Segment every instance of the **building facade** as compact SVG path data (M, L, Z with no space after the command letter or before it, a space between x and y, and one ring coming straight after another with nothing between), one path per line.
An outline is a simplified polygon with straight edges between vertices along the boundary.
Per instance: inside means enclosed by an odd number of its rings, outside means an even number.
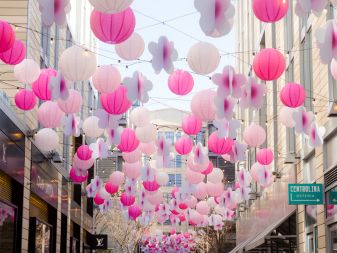
M34 144L34 133L40 128L37 119L37 106L31 111L27 112L19 111L14 104L14 97L18 88L29 88L29 84L18 83L13 74L13 67L0 63L0 88L1 146L0 151L2 159L0 165L0 207L3 214L0 223L0 251L9 252L35 252L36 247L44 252L88 252L90 243L90 236L93 232L93 203L82 194L85 185L75 185L69 181L69 171L75 148L82 144L82 137L74 138L68 138L64 136L60 129L56 129L59 134L60 143L59 148L54 154L45 154L39 151ZM81 29L83 23L69 19L65 26L59 27L54 25L49 28L44 27L41 22L38 0L17 1L0 1L0 19L9 22L15 29L16 37L25 43L27 51L26 57L31 59L40 64L41 68L53 68L57 70L60 55L66 48L76 44L84 45L90 50L95 50L94 41L91 34L80 34L87 29ZM82 119L89 114L97 105L97 97L89 81L72 84L72 88L80 90L84 96L81 114ZM73 5L72 11L82 11L81 17L88 17L91 7L88 1L71 1ZM89 179L93 177L93 169L91 169Z
M251 66L254 56L261 48L275 48L285 55L287 64L285 73L276 81L266 83L268 92L265 97L265 105L258 113L248 112L244 113L238 110L238 115L246 126L255 121L264 126L267 133L266 147L273 148L275 160L272 166L275 182L271 187L264 190L252 184L251 200L241 204L238 209L237 232L237 247L231 252L278 252L276 249L282 252L336 252L336 207L330 204L310 206L299 205L295 206L288 206L287 183L324 183L326 195L324 203L329 203L329 192L335 189L337 183L334 177L336 170L336 159L334 155L334 146L337 142L336 129L337 125L332 110L336 100L336 84L329 71L330 66L321 63L315 35L318 28L323 26L327 20L336 18L336 8L329 2L320 16L316 16L312 13L304 18L300 17L295 14L296 1L289 1L289 9L287 15L280 21L273 24L260 22L254 15L251 1L237 1L236 6L236 25L237 51L235 56L237 71L249 76L255 76ZM304 85L307 95L305 104L306 109L314 112L317 123L325 127L324 143L322 148L312 148L304 137L296 134L293 129L286 129L279 121L279 113L282 106L278 96L281 89L287 82L295 82ZM239 165L248 170L255 161L255 150L249 149L246 164Z

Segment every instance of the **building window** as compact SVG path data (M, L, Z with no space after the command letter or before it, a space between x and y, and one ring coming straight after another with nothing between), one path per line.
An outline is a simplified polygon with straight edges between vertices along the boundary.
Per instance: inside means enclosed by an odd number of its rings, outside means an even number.
M58 69L59 53L59 27L57 26L55 26L55 35L53 39L52 37L52 41L54 44L54 68L57 69Z
M182 166L182 156L180 155L176 155L176 168L181 168Z
M293 128L286 128L286 153L289 154L295 154L296 152L296 138L295 129ZM290 62L286 71L286 80L287 82L291 82L294 81L294 62L293 58Z
M66 36L66 48L68 48L72 46L73 44L72 39L72 35L70 31L69 27L67 27Z
M308 159L309 160L304 161L303 175L303 179L304 183L312 183L316 181L316 175L315 171L314 162L313 156Z
M172 187L175 186L180 187L182 183L181 176L181 174L168 174L169 178L169 180L167 185L168 187Z
M174 132L170 131L171 132L165 132L165 137L168 142L169 140L169 142L172 146L174 143Z
M196 143L202 143L200 144L204 145L204 135L203 131L200 131L196 136Z
M285 48L288 52L292 50L293 46L293 9L293 5L291 1L289 4L289 8L286 16L284 20L284 42Z
M179 130L176 134L176 141L178 141L182 136L182 134Z
M50 28L43 25L42 24L41 31L42 31L41 36L41 51L40 64L41 68L45 68L49 67L50 51L50 44L51 40L50 35Z

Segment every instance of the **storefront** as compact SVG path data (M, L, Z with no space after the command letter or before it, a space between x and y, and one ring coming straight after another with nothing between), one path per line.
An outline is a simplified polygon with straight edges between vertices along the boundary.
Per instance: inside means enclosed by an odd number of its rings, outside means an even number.
M67 246L68 220L69 197L68 190L68 180L67 182L66 178L62 177L61 199L61 240L60 251L62 252L66 252L67 250Z

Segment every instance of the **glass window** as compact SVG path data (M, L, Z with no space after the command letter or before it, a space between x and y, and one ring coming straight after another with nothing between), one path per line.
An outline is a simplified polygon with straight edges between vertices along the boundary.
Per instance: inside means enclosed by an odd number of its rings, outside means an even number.
M316 175L314 165L314 160L315 159L311 158L304 162L303 175L303 177L304 183L311 183L315 181L316 179Z
M165 137L168 142L169 140L169 142L172 146L174 142L174 132L170 131L171 132L165 132Z
M181 174L176 174L176 186L181 187L182 183Z
M315 205L309 205L305 206L305 221L306 227L312 226L312 225L316 224L317 220L317 206Z
M334 188L330 190L327 192L326 193L325 197L327 205L326 212L326 216L327 218L331 218L335 216L337 213L337 199L335 198L337 190L337 187L334 187Z
M168 174L169 178L169 180L167 186L169 187L173 187L175 184L175 174Z
M312 110L313 108L313 79L312 72L313 74L312 63L312 37L311 30L309 30L306 34L302 42L301 41L300 63L301 69L300 67L301 72L300 79L305 88L307 96L305 102L305 106L307 110Z
M181 138L182 134L180 131L176 133L176 141L177 141Z
M329 238L330 243L329 248L330 246L330 252L335 253L337 253L337 227L336 225L329 227L330 238Z
M293 5L291 1L289 4L289 9L286 16L284 20L284 40L285 48L287 51L291 51L293 47Z
M326 168L324 169L329 169L337 165L337 157L335 153L335 151L337 148L337 136L334 136L326 142L324 149L326 156Z
M176 155L176 168L181 168L182 166L182 156L180 155Z
M196 143L199 143L204 144L203 131L200 131L196 136Z
M12 207L2 202L0 202L0 246L1 252L14 252L15 238L15 218L16 220L15 212L15 208Z
M57 26L55 26L55 36L52 41L54 44L55 42L54 51L54 68L57 69L58 69L59 52L59 27Z

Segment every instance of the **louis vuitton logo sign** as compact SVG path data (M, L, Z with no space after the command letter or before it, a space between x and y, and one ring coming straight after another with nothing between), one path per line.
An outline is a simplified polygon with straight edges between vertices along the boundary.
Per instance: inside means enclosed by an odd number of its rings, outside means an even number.
M92 249L107 249L108 247L108 239L107 235L103 234L99 235L92 235L92 243L91 245Z

